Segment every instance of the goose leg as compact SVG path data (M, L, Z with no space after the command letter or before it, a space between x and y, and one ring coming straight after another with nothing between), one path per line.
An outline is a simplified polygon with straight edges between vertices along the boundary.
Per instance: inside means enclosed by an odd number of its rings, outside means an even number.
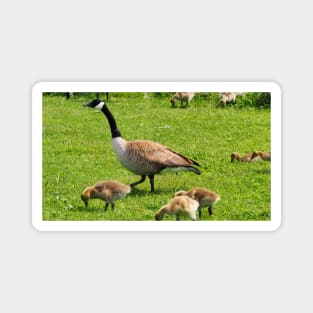
M151 192L154 192L154 175L149 175L150 184L151 188Z
M113 212L115 207L115 203L113 202L111 203L112 211Z
M212 206L211 206L209 207L208 208L208 212L210 216L213 214L212 210Z
M142 175L140 180L131 184L130 183L131 188L132 188L141 183L145 181L146 177L145 175Z

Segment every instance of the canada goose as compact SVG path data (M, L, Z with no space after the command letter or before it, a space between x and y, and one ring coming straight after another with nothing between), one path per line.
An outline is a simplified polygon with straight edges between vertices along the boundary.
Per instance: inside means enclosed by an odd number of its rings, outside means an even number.
M95 184L94 186L88 187L81 193L81 198L87 208L89 199L100 199L106 202L105 209L105 212L107 209L110 203L113 211L115 206L114 201L124 197L131 191L131 187L129 185L125 185L119 182L112 180L108 180L104 181L101 181Z
M149 177L151 188L151 192L154 192L154 175L166 170L171 170L176 172L181 170L185 170L193 172L198 175L200 175L200 171L191 165L200 165L195 161L190 159L182 155L159 143L146 140L127 141L123 139L112 114L103 100L96 99L88 103L84 106L100 109L108 120L111 131L113 148L120 163L129 170L134 173L141 176L140 180L129 185L132 187L144 182L147 176Z
M209 215L213 215L212 209L213 205L219 201L220 200L220 196L216 193L207 189L203 188L195 187L197 188L193 188L188 191L184 191L182 190L175 193L174 197L181 196L187 196L195 200L199 203L198 212L199 210L199 217L201 220L201 208L206 207L208 207L208 211Z
M72 92L67 92L66 94L66 98L67 100L71 98L69 97L71 97L75 94Z
M191 101L195 94L195 93L182 92L178 92L172 97L170 102L171 102L173 108L175 106L175 102L178 100L182 101L181 102L181 106L183 106L183 102L186 102L185 107L188 106L189 102Z
M256 158L260 158L265 161L271 161L271 152L264 152L258 151L254 151L252 154L251 161L252 161Z
M198 208L199 204L198 202L186 196L177 196L179 197L175 197L166 205L161 207L155 214L155 219L158 221L162 220L165 214L171 215L175 215L176 216L176 220L179 221L182 215L186 215L190 217L193 221L196 221L196 212Z
M235 162L233 161L236 160L240 162L255 162L259 160L260 160L260 158L256 156L253 160L252 157L252 153L246 155L241 157L239 153L235 152L232 152L231 157L231 162Z

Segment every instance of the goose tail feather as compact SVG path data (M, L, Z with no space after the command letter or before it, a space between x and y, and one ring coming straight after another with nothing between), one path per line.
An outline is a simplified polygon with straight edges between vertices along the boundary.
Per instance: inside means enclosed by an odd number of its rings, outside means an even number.
M186 170L193 172L198 175L202 174L201 173L199 170L191 166L185 168L188 169Z
M179 153L168 148L168 150L177 155L181 157L188 162L195 165L200 167L200 164L197 162L189 158L188 158L185 156Z

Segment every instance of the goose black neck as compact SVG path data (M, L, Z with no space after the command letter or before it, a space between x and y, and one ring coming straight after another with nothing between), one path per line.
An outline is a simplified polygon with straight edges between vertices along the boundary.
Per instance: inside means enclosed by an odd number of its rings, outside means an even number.
M117 127L116 122L112 114L109 109L108 109L106 105L101 109L101 110L107 118L110 126L112 137L112 138L121 137L121 134Z

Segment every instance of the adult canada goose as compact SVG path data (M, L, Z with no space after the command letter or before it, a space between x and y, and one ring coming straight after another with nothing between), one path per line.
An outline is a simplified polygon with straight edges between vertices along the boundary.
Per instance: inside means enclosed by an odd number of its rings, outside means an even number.
M104 101L96 99L84 105L84 106L100 109L108 120L111 131L113 148L120 163L129 170L134 173L141 176L140 180L135 182L130 185L132 187L144 182L147 176L149 177L151 189L151 192L154 192L154 175L166 170L172 170L176 172L183 170L194 172L195 174L199 175L200 171L191 165L200 165L195 161L190 159L182 155L159 143L147 140L141 140L127 141L123 139L112 114Z
M131 186L123 184L117 181L111 180L107 180L105 181L101 181L95 184L94 186L88 187L81 193L81 199L85 204L87 208L89 199L100 199L106 202L105 208L104 210L106 211L110 203L113 211L115 206L114 201L120 199L124 197L131 191Z

